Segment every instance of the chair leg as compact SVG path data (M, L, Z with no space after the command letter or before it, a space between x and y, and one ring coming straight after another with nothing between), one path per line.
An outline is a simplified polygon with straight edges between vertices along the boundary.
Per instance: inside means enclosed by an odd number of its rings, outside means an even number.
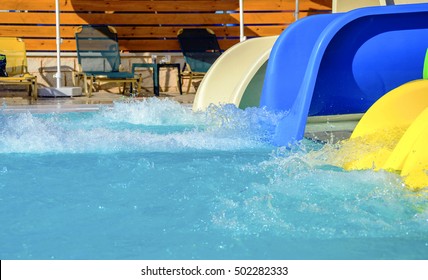
M137 81L137 96L140 94L142 85L142 80L143 82L142 77L142 76L140 73Z
M123 95L125 95L127 90L127 86L128 82L125 80L123 83L123 89L121 93Z
M89 77L89 92L87 88L88 86L86 82L85 83L85 87L86 87L85 91L88 91L88 97L91 97L92 95L93 88L94 84L94 79L93 77Z
M189 77L189 81L187 87L186 94L189 94L190 89L193 76L192 72Z
M183 75L180 74L178 77L177 82L177 87L181 96L183 93L183 85L184 79Z
M89 78L85 75L87 74L78 73L76 72L72 77L73 86L80 87L82 88L82 92L86 95L88 94L87 79Z
M74 71L73 70L72 78L72 82L74 87L80 87L82 88L82 92L85 94L86 94L88 93L84 91L86 90L81 86L82 78L80 74Z
M29 96L31 96L32 99L33 97L32 88L32 84L26 84L26 89ZM30 83L32 83L31 80Z
M31 91L32 89L31 95L32 93L32 98L36 100L37 100L38 96L37 82L37 78L33 80L32 79Z
M126 81L122 82L120 81L116 83L119 90L119 94L123 94L122 95L125 93L126 85Z
M80 74L79 77L79 82L80 84L80 80L83 84L83 90L84 94L89 96L88 87L88 83L90 83L90 81L88 81L88 77L89 78L86 74Z
M181 75L178 75L177 84L178 89L181 96L183 94L182 87L182 82L183 84L182 77Z
M142 75L140 74L139 73L138 78L131 79L129 80L130 90L130 95L137 96L140 94L142 81ZM134 93L135 90L135 95Z
M76 80L78 74L74 71L73 70L72 77L72 82L74 87L78 86L77 85Z
M188 80L190 78L182 76L181 79L181 85L182 89L181 92L183 92L183 88L184 86L185 80ZM188 84L186 87L186 93L187 91Z

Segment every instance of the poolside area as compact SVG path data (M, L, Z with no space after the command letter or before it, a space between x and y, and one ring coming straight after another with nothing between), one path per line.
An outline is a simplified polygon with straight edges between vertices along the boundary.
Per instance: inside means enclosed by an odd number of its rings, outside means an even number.
M44 106L49 107L60 104L64 106L77 107L73 105L82 105L111 104L116 101L125 100L131 98L127 95L120 94L117 89L95 91L91 97L83 95L78 97L71 97L43 98L40 97L36 100L32 100L25 90L13 90L2 88L0 88L0 97L3 106L14 107L32 106L37 107ZM183 104L192 104L195 96L194 92L192 93L180 95L179 91L171 90L167 92L161 92L159 98L168 98ZM138 100L154 96L150 88L142 88L142 91L139 96L134 98Z

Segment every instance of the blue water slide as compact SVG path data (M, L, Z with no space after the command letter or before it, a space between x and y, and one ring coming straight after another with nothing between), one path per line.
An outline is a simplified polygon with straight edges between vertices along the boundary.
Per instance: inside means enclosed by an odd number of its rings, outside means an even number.
M338 14L316 15L304 18L291 25L283 32L274 45L270 55L259 105L273 111L287 111L288 113L281 121L277 128L274 142L278 145L284 145L303 139L307 116L333 115L363 113L378 99L387 92L409 81L422 78L424 58L428 45L428 4L412 4L406 5L361 8L345 13Z

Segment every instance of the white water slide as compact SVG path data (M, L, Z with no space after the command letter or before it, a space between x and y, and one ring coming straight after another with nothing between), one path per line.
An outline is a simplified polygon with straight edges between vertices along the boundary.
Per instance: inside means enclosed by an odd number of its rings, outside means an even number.
M197 91L193 105L193 111L203 111L211 104L219 105L220 104L235 104L237 107L244 108L252 106L258 106L263 85L267 62L272 48L278 36L269 36L250 39L235 45L223 53L215 62L211 67L203 79Z
M333 0L332 3L332 11L333 13L340 12L345 12L358 8L372 6L380 6L395 5L406 4L425 3L428 1L424 0L358 0L360 1L352 0Z

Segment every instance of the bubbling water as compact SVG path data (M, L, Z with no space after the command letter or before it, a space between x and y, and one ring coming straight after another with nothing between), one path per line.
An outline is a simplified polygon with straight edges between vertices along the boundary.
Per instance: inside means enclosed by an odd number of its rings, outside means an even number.
M112 152L127 151L163 151L188 149L205 150L231 150L267 146L264 141L268 142L278 117L263 110L250 109L243 111L231 106L212 108L206 113L193 113L189 107L167 99L150 98L143 101L123 102L115 103L112 108L107 107L96 113L54 113L46 115L40 115L27 113L19 114L0 115L1 126L0 153L45 153L49 152L58 153Z
M276 127L283 114L275 114L260 108L239 109L232 105L212 106L205 112L192 112L191 108L167 99L150 98L143 101L118 102L111 107L102 107L98 112L82 113L18 114L0 113L0 223L6 229L0 232L0 258L128 259L167 258L177 259L250 258L423 258L427 258L428 208L428 191L412 192L405 187L398 174L368 170L347 172L335 165L336 145L304 140L290 147L276 147L271 144Z

